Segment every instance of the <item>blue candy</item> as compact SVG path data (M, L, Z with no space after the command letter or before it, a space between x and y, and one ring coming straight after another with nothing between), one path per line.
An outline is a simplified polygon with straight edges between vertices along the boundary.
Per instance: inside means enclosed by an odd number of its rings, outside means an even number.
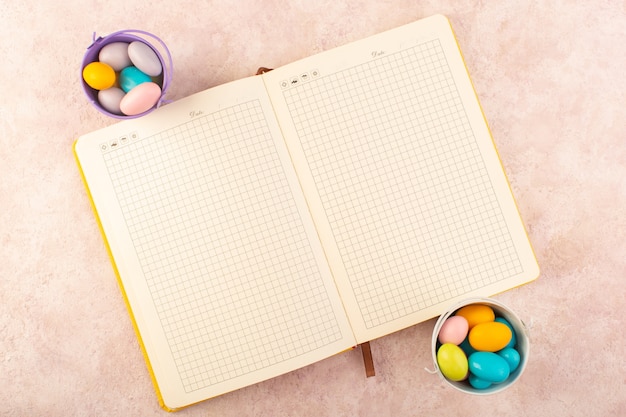
M498 355L505 359L509 366L511 373L515 371L518 367L520 363L521 359L520 355L518 351L512 348L505 348L498 352L497 353Z
M492 382L481 379L470 373L468 380L469 380L470 385L474 388L479 390L483 390L489 388L492 384Z
M468 357L472 354L478 351L475 349L470 345L468 337L466 337L462 343L459 346L464 352Z
M147 82L151 81L151 77L144 73L134 66L130 66L123 69L120 73L119 80L120 86L124 92L128 92L138 85Z
M494 383L500 383L506 380L510 374L510 368L508 362L502 357L495 353L489 352L483 352L479 351L470 355L469 360L469 371L475 376L480 379Z

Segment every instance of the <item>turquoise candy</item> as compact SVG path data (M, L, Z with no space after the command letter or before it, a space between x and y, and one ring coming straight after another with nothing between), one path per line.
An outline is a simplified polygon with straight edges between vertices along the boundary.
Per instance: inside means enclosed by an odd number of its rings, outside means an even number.
M481 379L470 373L468 380L469 380L470 385L474 388L479 390L483 390L489 388L492 384L492 382Z
M144 73L134 66L130 66L123 69L120 73L119 80L120 86L124 92L128 93L132 89L140 84L151 81L151 77Z
M497 353L498 355L505 359L509 366L511 373L515 371L518 367L520 363L521 359L520 355L518 351L512 348L505 348L498 352Z
M469 360L469 371L475 376L480 379L494 383L500 383L506 380L510 374L510 367L506 360L502 357L495 353L489 352L483 352L479 351L470 355Z
M515 331L512 325L505 319L501 317L496 317L494 321L499 322L505 324L511 330L512 334L512 335L510 342L504 347L507 348L515 348L516 346L517 340Z
M466 337L462 343L459 346L464 352L468 357L472 354L478 351L475 349L470 345L468 337Z

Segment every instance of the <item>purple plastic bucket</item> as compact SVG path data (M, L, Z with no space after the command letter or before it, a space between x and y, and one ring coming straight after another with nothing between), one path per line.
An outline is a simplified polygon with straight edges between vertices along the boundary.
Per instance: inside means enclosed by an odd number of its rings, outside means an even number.
M108 116L119 119L128 119L137 118L147 114L157 108L166 101L164 97L171 81L173 69L173 65L171 55L166 45L161 39L154 35L144 31L138 30L123 30L101 37L96 38L95 32L93 36L93 42L87 49L82 61L80 77L83 90L88 99L97 110ZM147 45L154 51L161 63L162 69L162 73L156 81L161 88L161 95L156 104L148 110L142 113L130 116L121 114L111 113L101 106L98 100L98 91L87 85L82 76L82 72L85 67L92 62L98 61L100 50L105 46L111 43L118 42L123 42L130 43L135 41L139 41ZM161 48L161 51L150 42L155 40Z

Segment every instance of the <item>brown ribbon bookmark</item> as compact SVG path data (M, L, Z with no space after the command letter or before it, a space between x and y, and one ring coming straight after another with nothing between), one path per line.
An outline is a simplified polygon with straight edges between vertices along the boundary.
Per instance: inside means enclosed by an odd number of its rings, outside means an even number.
M375 372L371 350L369 342L365 342L360 345L361 347L366 373L366 377L370 377L375 376Z

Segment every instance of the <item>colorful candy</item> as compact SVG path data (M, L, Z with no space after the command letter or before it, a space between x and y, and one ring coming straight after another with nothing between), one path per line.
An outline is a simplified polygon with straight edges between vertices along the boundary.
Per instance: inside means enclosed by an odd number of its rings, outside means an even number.
M163 68L160 59L154 50L148 45L140 41L128 42L113 42L102 47L98 54L99 61L91 62L83 68L83 78L86 84L97 91L97 99L102 108L113 114L132 116L138 115L149 110L157 104L162 94L161 86L151 77L156 77L162 74Z
M514 372L518 367L521 361L520 353L515 349L511 347L508 347L496 353L500 356L509 364L510 372Z
M488 305L480 304L473 304L462 307L442 323L437 336L437 363L441 372L448 380L467 384L477 390L484 390L505 381L518 369L522 359L517 349L517 337L514 329L510 322L504 318L496 315L495 311Z
M495 320L497 322L502 323L508 326L511 331L512 335L510 342L508 343L506 347L514 347L517 343L517 338L514 330L512 325L505 318L501 317L496 317Z
M109 88L113 86L116 80L115 72L112 67L104 63L98 62L93 62L83 67L83 77L86 83L91 87L97 90L101 90Z
M452 316L445 321L441 327L438 337L439 342L443 344L447 343L451 343L455 345L460 345L466 337L468 333L468 324L467 320L463 317L459 316Z
M475 388L475 389L482 390L486 389L493 385L493 383L479 378L473 374L470 373L469 376L468 380L471 386Z
M465 338L464 341L458 346L465 352L466 356L468 356L477 351L476 350L471 346L469 342L469 338Z
M505 359L493 352L483 352L479 351L472 354L468 359L468 367L471 373L481 380L488 381L492 383L500 383L505 381L510 375L510 367Z
M475 349L479 351L496 352L506 347L512 338L512 330L507 326L505 324L493 321L478 324L471 329L468 337L470 345Z
M162 70L162 66L158 57L151 47L144 43L139 41L134 41L129 44L128 49L128 54L133 64L143 72L151 76L155 77L161 74Z
M128 48L129 44L125 42L113 42L106 45L100 50L98 57L99 61L110 65L117 73L126 67L133 65L128 54Z
M157 103L159 98L161 95L161 88L156 83L148 82L139 85L128 92L120 102L120 109L123 114L131 116L143 113L153 107Z
M495 314L492 308L486 305L478 304L472 304L463 307L456 312L455 315L464 317L468 321L468 325L470 330L476 325L485 322L492 322L495 318Z
M102 107L111 113L116 114L121 114L120 106L121 100L125 97L125 92L119 88L115 87L112 87L107 89L98 91L98 101Z
M134 88L143 83L151 81L151 77L146 74L134 66L130 66L125 68L120 72L119 77L119 83L122 90L127 93Z
M444 376L450 380L455 381L462 381L467 377L468 371L468 360L464 352L458 346L451 343L446 343L440 347L437 353L437 360L441 371Z

